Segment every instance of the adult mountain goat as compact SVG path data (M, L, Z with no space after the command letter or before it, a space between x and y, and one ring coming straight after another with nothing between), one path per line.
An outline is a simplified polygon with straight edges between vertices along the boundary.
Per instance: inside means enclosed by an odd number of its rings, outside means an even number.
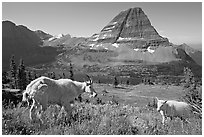
M157 103L157 110L162 116L162 123L164 124L166 118L169 117L170 117L171 120L176 117L180 118L182 121L187 122L187 118L192 117L190 116L194 116L194 107L191 105L185 102L181 102L173 100L160 100L157 98L156 97Z
M92 94L89 96L94 97L98 96L93 87L93 82L88 75L86 76L90 79L89 80L88 82L83 82L73 81L69 79L60 79L56 80L43 76L36 79L31 82L26 88L26 89L23 94L23 98L22 101L24 102L29 100L30 98L33 102L32 105L30 109L30 119L32 120L35 112L38 108L39 112L37 114L39 119L43 122L41 118L41 113L47 109L48 105L54 104L55 105L56 104L64 108L67 113L69 116L71 112L71 108L70 101L72 101L78 96L85 92Z

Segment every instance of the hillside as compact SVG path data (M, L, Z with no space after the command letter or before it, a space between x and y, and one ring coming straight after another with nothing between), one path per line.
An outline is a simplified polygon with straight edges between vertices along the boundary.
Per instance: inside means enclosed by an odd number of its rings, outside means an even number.
M178 47L184 50L185 50L186 53L198 64L202 66L202 51L197 50L191 47L184 43L184 44L179 45Z
M2 66L3 70L7 70L9 66L10 61L9 61L12 55L15 55L15 59L17 63L21 57L24 61L26 65L32 65L44 63L47 63L55 60L55 57L61 52L58 52L56 48L51 47L47 47L43 48L39 46L43 43L41 39L35 32L30 30L26 27L21 25L18 26L13 23L9 21L3 21L2 24Z

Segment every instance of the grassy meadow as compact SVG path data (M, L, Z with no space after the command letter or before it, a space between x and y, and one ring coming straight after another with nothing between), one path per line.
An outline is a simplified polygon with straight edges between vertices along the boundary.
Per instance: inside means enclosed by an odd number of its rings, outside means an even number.
M152 104L154 96L156 96L161 99L174 99L179 100L182 94L183 88L179 86L153 85L146 85L142 84L133 86L120 85L116 88L108 84L94 84L95 90L99 93L98 97L90 99L87 94L83 94L83 102L76 101L73 105L73 111L70 119L66 119L64 116L64 110L60 111L60 107L56 106L50 106L43 114L44 124L40 124L39 120L30 121L29 116L29 110L23 107L19 108L18 107L14 108L11 107L6 109L2 108L2 134L5 135L66 135L202 135L202 120L194 117L189 119L190 123L184 124L184 128L182 128L180 119L176 119L171 121L168 119L165 125L162 125L161 120L162 120L161 115L157 112L155 108L149 106L148 104Z

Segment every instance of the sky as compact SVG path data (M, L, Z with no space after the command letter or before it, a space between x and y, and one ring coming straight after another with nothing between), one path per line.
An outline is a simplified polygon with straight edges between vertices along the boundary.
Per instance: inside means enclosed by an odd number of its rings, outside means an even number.
M112 19L122 11L130 8L137 7L141 7L145 13L148 17L151 23L160 35L169 39L169 41L175 44L180 44L184 43L188 44L193 45L197 48L201 48L202 40L202 3L200 2L135 2L75 2L77 3L69 2L4 2L2 4L2 21L8 20L13 22L18 25L23 25L27 26L30 30L41 30L52 35L64 34L68 34L79 37L80 36L87 37L91 36L95 33L99 33Z

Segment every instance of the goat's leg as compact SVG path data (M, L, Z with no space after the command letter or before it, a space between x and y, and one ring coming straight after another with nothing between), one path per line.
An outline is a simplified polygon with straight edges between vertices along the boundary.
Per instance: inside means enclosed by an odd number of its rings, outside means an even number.
M43 114L46 110L47 108L47 100L46 99L42 101L41 104L42 105L38 104L39 109L38 113L38 117L43 125L43 122L44 124L43 119L44 119Z
M165 116L162 116L162 123L164 126L165 122Z
M33 120L35 112L36 107L35 109L36 106L36 101L33 99L32 105L30 109L30 116L29 114L30 120Z
M66 112L66 117L64 118L68 119L64 121L67 121L65 123L70 125L71 124L72 112L72 108L70 104L71 103L67 103L64 107L64 108Z
M39 104L38 109L37 116L41 123L44 124L44 122L42 118L44 110L41 104L40 106Z
M160 111L160 113L162 116L162 123L164 126L165 120L165 116L163 111Z
M69 102L67 102L64 106L64 108L67 114L66 113L66 117L70 119L71 117L72 108Z

